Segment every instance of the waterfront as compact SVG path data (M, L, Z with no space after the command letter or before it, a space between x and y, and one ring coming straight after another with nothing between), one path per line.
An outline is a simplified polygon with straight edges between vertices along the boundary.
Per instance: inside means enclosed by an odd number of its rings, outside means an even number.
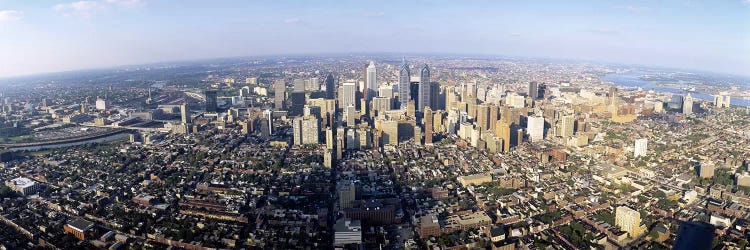
M654 82L640 79L640 76L644 74L644 72L634 71L623 73L616 73L610 74L600 77L602 81L615 83L620 86L635 88L640 88L644 90L650 90L667 93L686 95L689 93L695 98L696 98L713 102L714 97L710 94L701 92L691 91L667 87L663 87L659 86ZM737 97L732 97L731 101L731 105L735 105L747 107L750 106L750 101Z

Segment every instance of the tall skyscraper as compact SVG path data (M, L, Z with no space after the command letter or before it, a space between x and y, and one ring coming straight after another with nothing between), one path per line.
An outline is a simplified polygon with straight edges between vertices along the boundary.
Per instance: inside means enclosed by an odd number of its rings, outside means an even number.
M476 105L476 123L479 128L483 131L487 131L490 127L489 123L490 109L489 105L486 104Z
M645 157L647 153L647 149L648 139L646 138L635 139L634 152L634 157Z
M529 135L529 138L531 142L538 142L543 141L544 137L544 124L545 122L543 117L537 116L530 116L529 118L528 116L527 127L527 131Z
M339 108L344 109L349 106L356 106L356 96L357 88L355 84L356 83L349 82L348 83L344 83L340 85L339 90Z
M424 140L424 144L432 144L433 136L433 114L432 110L428 107L424 109L423 125L424 123L424 133L425 137Z
M410 99L411 94L410 91L410 72L409 67L406 63L405 58L402 63L401 67L399 71L399 80L398 87L399 95L398 99L399 103L399 109L406 109L407 104Z
M272 111L268 109L263 111L264 121L266 123L267 129L266 129L261 133L263 134L267 133L270 137L271 133L272 135L274 130L273 125L273 113ZM260 127L264 127L263 125Z
M490 111L489 118L490 127L489 132L490 130L493 134L495 131L498 119L499 111L498 106L494 104L490 104L489 113Z
M535 81L533 81L529 83L528 88L528 96L533 99L537 99L538 97L538 83Z
M190 119L188 107L186 102L183 102L180 106L181 116L181 120L182 124L186 124L190 123Z
M295 145L318 144L319 140L319 125L318 127L319 122L317 118L313 116L307 116L303 117L298 117L293 120L293 137Z
M205 106L205 111L208 112L215 112L218 110L217 101L217 91L215 90L206 90L204 93L206 101Z
M723 92L722 92L718 95L714 96L714 103L716 106L717 107L730 107L731 103L731 96L727 94L729 93Z
M335 86L334 79L332 73L329 72L325 79L326 97L326 99L334 99L335 95L334 96L335 90Z
M694 114L693 113L693 98L689 92L688 94L685 98L683 104L683 114L688 115Z
M429 106L431 102L430 96L431 92L430 90L431 86L430 79L430 71L428 65L424 64L420 70L419 96L418 100L417 111L424 111L424 108Z
M274 108L277 110L284 110L285 108L285 104L284 106L286 95L286 91L285 82L282 80L276 80L274 83Z
M373 61L371 61L366 69L366 80L367 96L365 96L366 99L368 103L372 100L372 98L376 96L378 92L378 87L377 74L375 65Z
M575 131L575 116L573 115L566 115L561 118L561 123L560 130L561 128L560 136L565 138L569 138L573 136Z

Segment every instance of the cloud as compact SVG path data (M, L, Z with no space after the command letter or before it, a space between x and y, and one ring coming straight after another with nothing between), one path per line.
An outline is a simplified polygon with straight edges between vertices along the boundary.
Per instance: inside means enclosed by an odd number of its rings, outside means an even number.
M20 20L22 15L22 12L14 10L0 10L0 23L6 22L10 22Z
M60 12L67 16L87 18L91 17L102 11L112 8L133 8L145 5L145 0L82 0L77 2L63 3L54 6L55 10Z
M365 13L365 16L368 17L380 17L385 16L385 12L368 12L370 13Z
M650 10L650 8L641 7L633 6L615 6L614 9L624 10L632 14L641 14Z
M591 33L607 35L619 33L619 31L611 28L593 28L595 29L590 29L584 31Z

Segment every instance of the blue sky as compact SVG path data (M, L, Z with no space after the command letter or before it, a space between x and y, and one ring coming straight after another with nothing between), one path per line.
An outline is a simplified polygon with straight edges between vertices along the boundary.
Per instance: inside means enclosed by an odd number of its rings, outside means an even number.
M0 77L80 69L191 59L278 54L362 52L435 53L465 53L574 59L673 67L750 75L750 0L576 1L430 1L423 0L383 1L208 1L124 0L46 1L0 0Z

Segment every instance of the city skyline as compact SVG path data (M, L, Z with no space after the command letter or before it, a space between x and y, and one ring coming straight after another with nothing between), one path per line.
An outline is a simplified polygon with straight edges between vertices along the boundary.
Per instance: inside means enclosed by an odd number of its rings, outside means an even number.
M248 3L227 1L213 2L187 1L178 6L161 1L129 0L104 0L100 1L44 1L29 3L0 1L0 55L0 78L33 74L174 61L245 56L344 53L470 54L552 58L656 66L699 70L748 76L750 61L750 26L748 20L750 5L747 1L696 2L670 1L656 3L611 1L591 3L577 1L568 3L542 2L529 5L475 1L465 4L414 1L380 4L329 1L292 4L262 1Z

